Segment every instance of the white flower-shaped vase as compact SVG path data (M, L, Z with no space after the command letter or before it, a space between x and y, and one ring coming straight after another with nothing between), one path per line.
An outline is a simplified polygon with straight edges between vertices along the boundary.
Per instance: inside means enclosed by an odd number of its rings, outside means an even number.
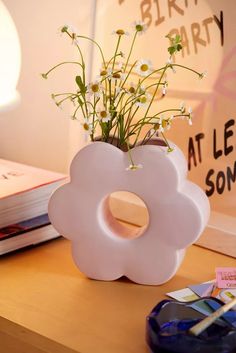
M210 209L208 200L204 192L196 185L186 179L187 169L185 158L179 148L173 145L174 151L168 154L166 147L151 145L142 145L132 149L132 156L135 163L142 164L144 168L134 171L126 169L129 164L128 152L124 152L110 144L102 142L94 142L79 151L71 163L70 182L57 189L52 196L49 203L49 216L52 223L61 235L71 240L73 257L80 270L90 278L101 280L114 280L124 275L133 281L142 284L156 285L166 282L175 274L181 263L185 252L185 248L196 241L206 225L209 215ZM109 195L117 191L127 191L138 195L146 204L149 215L149 223L140 236L123 237L127 230L113 217L109 208Z

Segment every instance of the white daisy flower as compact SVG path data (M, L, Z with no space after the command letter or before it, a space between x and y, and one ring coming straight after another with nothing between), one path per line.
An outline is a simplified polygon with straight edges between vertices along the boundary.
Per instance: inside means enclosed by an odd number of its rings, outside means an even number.
M145 106L150 102L151 96L149 93L146 93L138 97L136 101L135 100L135 105L140 107L144 107Z
M75 28L69 25L65 25L60 28L60 32L63 33L67 32L71 35L72 43L72 44L77 45L79 45L79 42L77 38L78 34L78 30Z
M193 115L193 111L191 107L189 107L188 110L189 116L188 117L188 121L189 125L190 125L194 124L192 122Z
M55 101L56 106L62 110L62 104L59 102L57 102Z
M199 79L202 79L206 77L207 75L207 71L203 71L200 75L199 73Z
M81 125L86 135L91 135L93 131L93 127L91 123L86 119L82 124L81 122Z
M132 25L132 26L134 30L134 31L138 32L139 35L141 35L145 33L148 27L146 23L140 20L139 21L135 21Z
M127 89L127 93L133 95L136 93L137 86L132 82L130 82L128 88Z
M68 31L69 33L69 29L72 27L66 24L58 28L58 32L62 35L64 33Z
M141 76L148 76L153 70L152 68L152 64L150 60L140 59L137 63L135 67L136 72Z
M101 107L103 108L98 109L97 113L98 119L100 122L105 123L110 121L111 120L111 116L109 112L110 111L107 111L105 107Z
M160 132L164 132L164 127L166 123L166 122L163 117L164 116L160 116L159 119L159 121L157 125L157 131Z
M112 72L113 71L109 68L105 69L106 68L101 68L100 71L99 75L96 78L97 81L100 81L105 79L111 76Z
M94 81L89 84L87 88L87 92L90 96L101 97L102 93L102 87L100 82L98 81Z
M122 29L116 29L118 30L114 30L113 29L112 34L115 34L119 36L123 36L124 35L129 36L129 32L126 31Z
M174 67L173 66L173 61L171 57L167 60L166 64L169 65L167 66L171 68L173 73L176 73L176 71Z
M180 110L183 115L185 112L185 102L181 102L180 105Z
M168 83L166 80L163 85L162 92L163 95L166 95L168 84Z
M145 94L146 92L145 86L141 85L142 86L139 86L137 94L140 95L141 94Z
M126 168L126 170L130 170L134 171L140 169L144 168L143 167L142 164L136 164L138 165L132 164L130 164L129 167Z
M170 130L172 124L173 118L174 120L174 115L171 115L169 119L167 119L166 123L167 121L167 124L166 129L169 130Z
M59 28L58 30L62 33L66 32L68 29L68 25L64 25L60 27Z
M126 77L126 74L121 72L122 71L118 71L111 73L112 74L108 77L113 81L119 80L124 81Z

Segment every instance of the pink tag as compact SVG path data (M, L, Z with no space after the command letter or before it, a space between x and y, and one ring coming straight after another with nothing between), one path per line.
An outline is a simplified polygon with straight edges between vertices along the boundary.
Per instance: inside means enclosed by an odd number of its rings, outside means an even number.
M216 269L216 275L217 287L220 288L236 288L236 267L219 267L217 268Z

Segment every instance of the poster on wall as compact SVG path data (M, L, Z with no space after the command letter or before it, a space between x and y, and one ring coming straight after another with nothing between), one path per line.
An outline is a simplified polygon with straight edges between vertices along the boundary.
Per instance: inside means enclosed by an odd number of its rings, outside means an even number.
M200 72L208 72L205 78L201 80L190 72L176 66L176 72L169 71L167 78L168 84L165 96L161 95L156 101L156 109L163 110L173 107L178 107L184 101L187 108L191 107L193 111L192 125L181 119L174 122L174 127L167 132L166 137L181 148L187 158L188 164L189 178L202 187L209 199L211 206L211 218L209 224L211 237L217 250L224 251L216 247L223 246L222 241L218 240L217 235L226 234L230 240L230 247L234 248L230 254L236 257L236 85L236 45L235 41L236 25L235 19L236 11L234 0L223 1L218 0L97 0L97 8L95 38L100 43L104 50L105 57L109 57L115 48L116 41L112 32L119 29L130 32L130 36L124 36L120 45L120 50L127 54L132 40L132 22L139 20L143 21L147 26L146 33L137 39L132 55L133 60L142 59L151 60L154 68L159 68L166 64L169 56L167 49L169 44L168 34L181 36L183 49L174 59L176 63L192 68ZM95 58L93 72L102 67L98 52L94 51ZM206 245L203 239L201 245Z

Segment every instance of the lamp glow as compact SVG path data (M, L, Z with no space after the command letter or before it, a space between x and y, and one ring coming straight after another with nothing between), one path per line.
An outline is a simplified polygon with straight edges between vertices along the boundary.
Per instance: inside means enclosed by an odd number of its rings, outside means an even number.
M17 84L20 72L21 60L21 53L19 39L17 31L14 23L6 7L1 0L0 1L0 46L1 50L0 61L0 110L5 110L15 105L19 100L19 94L16 89Z

